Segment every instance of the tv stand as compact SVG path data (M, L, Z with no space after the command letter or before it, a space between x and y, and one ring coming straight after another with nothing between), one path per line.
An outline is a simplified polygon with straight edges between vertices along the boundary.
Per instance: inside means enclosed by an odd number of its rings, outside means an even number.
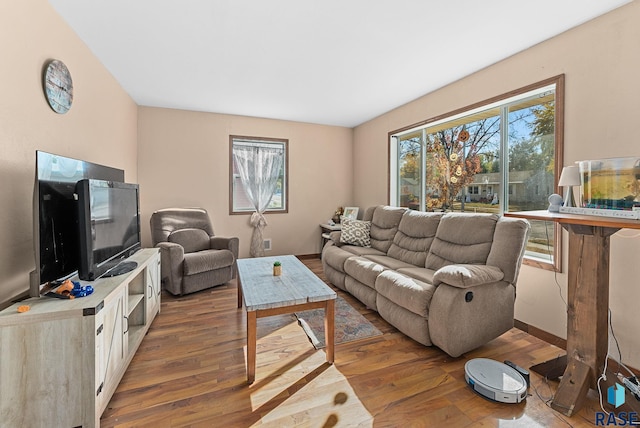
M100 419L128 366L160 308L160 255L158 249L152 248L138 251L127 260L137 263L131 271L112 278L100 278L93 282L94 293L86 297L71 299L30 298L0 311L0 344L2 364L2 377L0 385L0 413L3 426L100 427ZM20 305L30 305L30 311L18 314L17 310Z
M138 265L136 261L124 261L118 264L106 272L102 277L107 278L121 275L129 272L137 268Z

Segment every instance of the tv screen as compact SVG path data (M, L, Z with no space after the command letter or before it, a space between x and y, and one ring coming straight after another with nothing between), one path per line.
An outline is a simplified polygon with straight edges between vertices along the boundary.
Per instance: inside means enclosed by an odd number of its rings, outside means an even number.
M124 182L124 171L119 169L36 150L36 172L35 176L33 212L34 226L34 247L36 267L31 279L30 296L39 297L42 289L48 283L54 284L75 274L78 269L79 254L78 243L79 239L78 232L77 203L74 196L77 182L82 179L91 178Z
M138 185L119 182L89 179L84 179L77 183L80 262L78 272L80 279L92 281L100 277L125 273L137 266L133 263L124 264L117 268L120 263L140 248L139 191Z

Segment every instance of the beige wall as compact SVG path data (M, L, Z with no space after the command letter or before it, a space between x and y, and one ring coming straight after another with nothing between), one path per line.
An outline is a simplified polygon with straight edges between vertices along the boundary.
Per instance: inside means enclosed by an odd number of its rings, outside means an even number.
M3 273L0 303L28 289L28 274L34 267L32 221L32 204L35 150L42 150L125 169L127 181L141 183L143 244L150 245L148 222L151 211L168 206L203 206L211 212L217 233L240 236L242 257L247 255L250 232L248 217L228 215L228 134L289 138L290 144L290 214L269 215L265 237L273 239L273 254L307 254L320 252L318 224L329 217L337 205L367 206L387 202L387 132L564 72L566 77L565 163L591 158L640 155L640 149L633 132L635 122L640 115L638 69L640 65L640 28L634 24L640 19L640 3L633 3L508 59L351 130L342 128L224 115L136 107L130 98L45 0L21 0L3 8L0 18L0 44L4 58L0 76L4 85L0 108L0 199L5 203L0 213L0 269ZM611 300L614 327L626 362L640 368L640 337L635 334L637 301L640 296L636 278L640 277L640 241L638 233L623 231L612 237ZM516 315L520 320L564 338L567 318L558 288L566 298L566 277L524 266L519 282ZM75 97L73 108L65 116L54 113L45 102L41 84L43 64L52 57L65 61L74 79Z
M359 126L354 131L354 191L356 205L365 206L387 202L387 132L394 130L562 73L566 75L565 134L565 165L584 159L630 156L640 156L640 144L634 132L640 113L640 79L637 74L640 67L640 25L640 3L635 2L527 50ZM610 304L612 311L614 331L620 343L624 362L640 368L640 337L637 333L637 303L640 299L640 233L626 230L614 235L611 240L611 281ZM566 337L566 311L559 294L561 289L566 300L566 274L555 274L525 266L520 275L516 308L517 319L562 337ZM567 259L565 245L564 267ZM610 350L616 354L614 345Z
M9 2L0 9L0 44L3 57L0 77L3 87L0 103L0 200L4 203L0 213L0 271L2 275L0 286L0 303L29 289L29 272L34 269L32 206L35 171L35 150L41 150L124 169L127 181L137 182L136 124L138 107L45 0L22 0ZM70 71L74 85L74 103L68 114L60 115L52 111L43 95L42 74L44 63L53 58L64 61Z
M150 214L155 210L168 207L203 207L209 211L216 234L223 236L238 236L240 240L240 255L247 258L251 234L248 215L229 215L229 135L238 135L289 139L289 212L285 214L266 214L268 225L264 232L264 238L272 238L272 250L267 255L295 254L300 255L320 253L320 224L330 218L338 205L349 205L353 204L352 181L352 130L347 128L209 113L142 107L139 109L138 166L141 198L143 245L151 245L149 223Z

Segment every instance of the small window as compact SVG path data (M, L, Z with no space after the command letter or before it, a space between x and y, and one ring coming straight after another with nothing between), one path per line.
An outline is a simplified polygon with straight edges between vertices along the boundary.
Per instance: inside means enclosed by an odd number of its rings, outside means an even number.
M276 184L270 197L265 213L288 213L288 140L282 139L236 136L230 136L230 214L249 214L255 211L254 205L251 200L250 193L243 184L238 166L234 159L234 154L248 147L254 149L255 159L249 160L252 167L266 152L282 159L277 172ZM268 169L268 165L263 166Z

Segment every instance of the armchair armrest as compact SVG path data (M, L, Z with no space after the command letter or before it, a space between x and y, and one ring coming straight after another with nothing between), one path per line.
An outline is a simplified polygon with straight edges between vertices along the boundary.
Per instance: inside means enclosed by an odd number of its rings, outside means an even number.
M239 237L232 237L228 238L226 237L210 236L210 249L226 249L231 251L234 257L234 261L233 268L232 278L236 278L237 274L237 270L236 261L239 255Z
M155 245L160 249L161 261L161 281L166 289L173 294L181 294L181 287L183 272L182 266L184 258L184 248L180 245L176 243L166 242L161 242Z
M233 237L228 238L226 237L212 236L210 239L210 249L227 249L231 251L236 259L238 258L239 242L239 238Z
M484 265L457 264L455 265L449 265L441 268L434 273L433 280L433 284L436 286L443 283L460 288L467 288L479 285L487 284L501 281L504 277L502 270L494 266Z
M169 255L174 259L178 260L182 260L184 257L184 248L180 244L169 242L160 242L155 246L160 249L161 253L165 253Z

